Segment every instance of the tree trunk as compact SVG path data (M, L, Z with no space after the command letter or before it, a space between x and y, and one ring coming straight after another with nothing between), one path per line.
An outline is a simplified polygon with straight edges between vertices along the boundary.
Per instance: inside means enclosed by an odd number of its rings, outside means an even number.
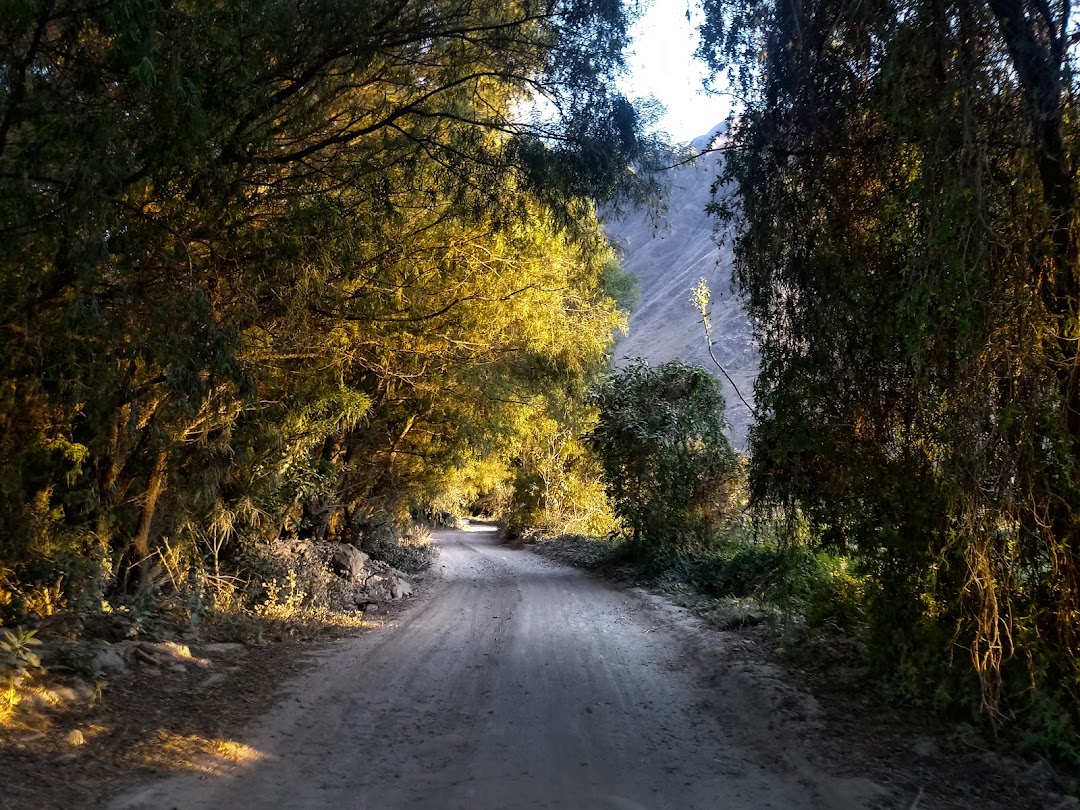
M159 498L165 487L168 470L168 453L163 449L158 451L148 483L143 506L133 544L136 559L135 564L138 571L138 584L141 589L147 586L150 569L150 535L154 516Z

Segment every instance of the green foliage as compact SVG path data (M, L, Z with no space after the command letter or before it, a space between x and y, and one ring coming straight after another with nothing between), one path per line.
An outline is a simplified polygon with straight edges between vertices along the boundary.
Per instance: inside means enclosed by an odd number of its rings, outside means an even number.
M750 598L761 604L774 606L803 618L808 628L820 632L837 632L858 633L863 627L866 596L866 580L854 571L850 559L801 546L722 537L712 548L681 559L672 569L680 579L689 583L702 593L715 598Z
M536 401L536 411L525 415L518 432L519 442L513 454L509 472L507 498L497 517L511 528L534 528L552 533L569 534L604 535L614 530L616 522L605 494L601 465L596 455L580 438L596 425L598 415L596 410L583 404L576 395L549 396Z
M640 358L625 368L614 371L593 393L600 420L587 438L603 465L605 484L615 513L629 529L631 542L638 552L659 558L701 547L726 515L737 466L735 455L725 434L724 401L719 382L703 369L676 361L652 367Z
M16 687L20 685L30 670L41 668L41 661L37 654L32 651L34 647L40 646L41 642L35 638L36 631L18 627L13 630L4 629L0 630L0 677L5 680L9 697Z
M49 668L51 672L63 671L95 681L99 680L104 672L102 665L102 655L107 646L97 638L87 640L66 640L59 643L52 651L49 658Z
M613 335L626 321L611 293L626 293L595 213L593 198L612 204L656 195L650 172L661 146L642 134L638 112L614 89L628 24L620 2L400 2L285 4L261 0L230 5L66 2L20 4L0 22L0 396L0 610L6 618L65 609L84 611L125 592L154 589L199 613L207 603L241 601L229 583L249 582L256 593L289 575L261 571L264 553L284 537L334 538L359 519L402 520L446 495L444 482L458 470L486 465L527 481L562 468L571 491L596 492L594 470L569 445L587 385L606 363ZM545 434L529 433L526 414L543 411ZM539 449L549 436L561 437L545 462ZM534 115L536 97L548 99L546 118ZM295 592L319 591L303 580Z
M623 269L618 262L611 260L604 264L601 276L601 287L608 296L614 300L619 309L628 316L633 314L640 305L641 293L639 281L635 275Z
M1051 693L1080 679L1080 486L1080 365L1074 332L1080 301L1080 187L1077 176L1075 42L1066 38L1068 4L978 2L957 4L910 0L891 4L707 0L702 52L746 101L727 145L727 162L714 208L735 238L735 274L757 328L762 360L754 397L761 417L752 432L751 489L757 505L807 522L817 543L852 554L873 583L868 607L874 663L912 685L910 693L946 695L958 707L977 705L997 723L1036 717L1022 696L1031 691ZM1074 728L1080 708L1073 686L1062 706Z
M1045 692L1031 692L1025 697L1029 704L1025 707L1024 716L1029 718L1028 729L1022 736L1018 744L1018 749L1025 753L1051 756L1058 760L1075 763L1080 761L1080 730L1067 708L1072 698L1068 693L1049 694Z

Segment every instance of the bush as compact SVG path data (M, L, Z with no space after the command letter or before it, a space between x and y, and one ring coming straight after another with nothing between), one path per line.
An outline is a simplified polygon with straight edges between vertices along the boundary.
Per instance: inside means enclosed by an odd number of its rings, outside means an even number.
M724 400L718 380L702 368L677 361L653 367L639 357L626 368L614 371L594 392L594 401L600 411L599 422L587 438L602 462L606 489L616 514L630 530L630 541L639 555L665 561L705 547L711 534L731 515L738 470L737 458L725 434Z
M770 604L804 617L806 628L855 632L863 627L865 615L865 580L853 570L847 558L804 547L738 540L719 543L709 550L683 558L673 565L673 572L703 594L716 598L753 599L762 604Z
M4 690L0 699L0 715L7 714L18 701L17 689L30 671L41 667L41 661L33 649L42 643L34 637L37 631L15 628L14 630L0 629L0 685Z

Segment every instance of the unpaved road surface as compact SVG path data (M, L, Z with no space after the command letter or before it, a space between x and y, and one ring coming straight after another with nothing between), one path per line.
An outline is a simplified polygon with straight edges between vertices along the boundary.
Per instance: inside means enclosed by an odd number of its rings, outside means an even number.
M832 776L815 763L813 710L798 706L799 696L762 692L744 667L725 668L723 643L706 655L676 610L634 592L615 588L525 551L499 546L492 531L439 531L441 579L391 624L331 648L312 671L290 686L278 706L240 742L250 747L249 762L207 764L206 773L172 777L115 799L113 809L278 808L414 808L515 810L519 808L725 808L854 808L875 806L884 792L866 779Z

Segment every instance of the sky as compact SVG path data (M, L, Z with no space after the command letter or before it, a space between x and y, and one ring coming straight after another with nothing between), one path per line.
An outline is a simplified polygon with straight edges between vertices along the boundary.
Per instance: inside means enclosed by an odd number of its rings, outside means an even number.
M659 128L668 132L676 141L685 142L707 133L726 118L730 110L728 97L707 95L702 88L705 65L692 57L697 45L696 26L701 16L695 0L653 0L644 15L630 30L634 38L628 60L629 75L621 84L624 93L631 97L653 96L666 106L667 112L659 123ZM689 8L693 21L688 21L686 15Z

